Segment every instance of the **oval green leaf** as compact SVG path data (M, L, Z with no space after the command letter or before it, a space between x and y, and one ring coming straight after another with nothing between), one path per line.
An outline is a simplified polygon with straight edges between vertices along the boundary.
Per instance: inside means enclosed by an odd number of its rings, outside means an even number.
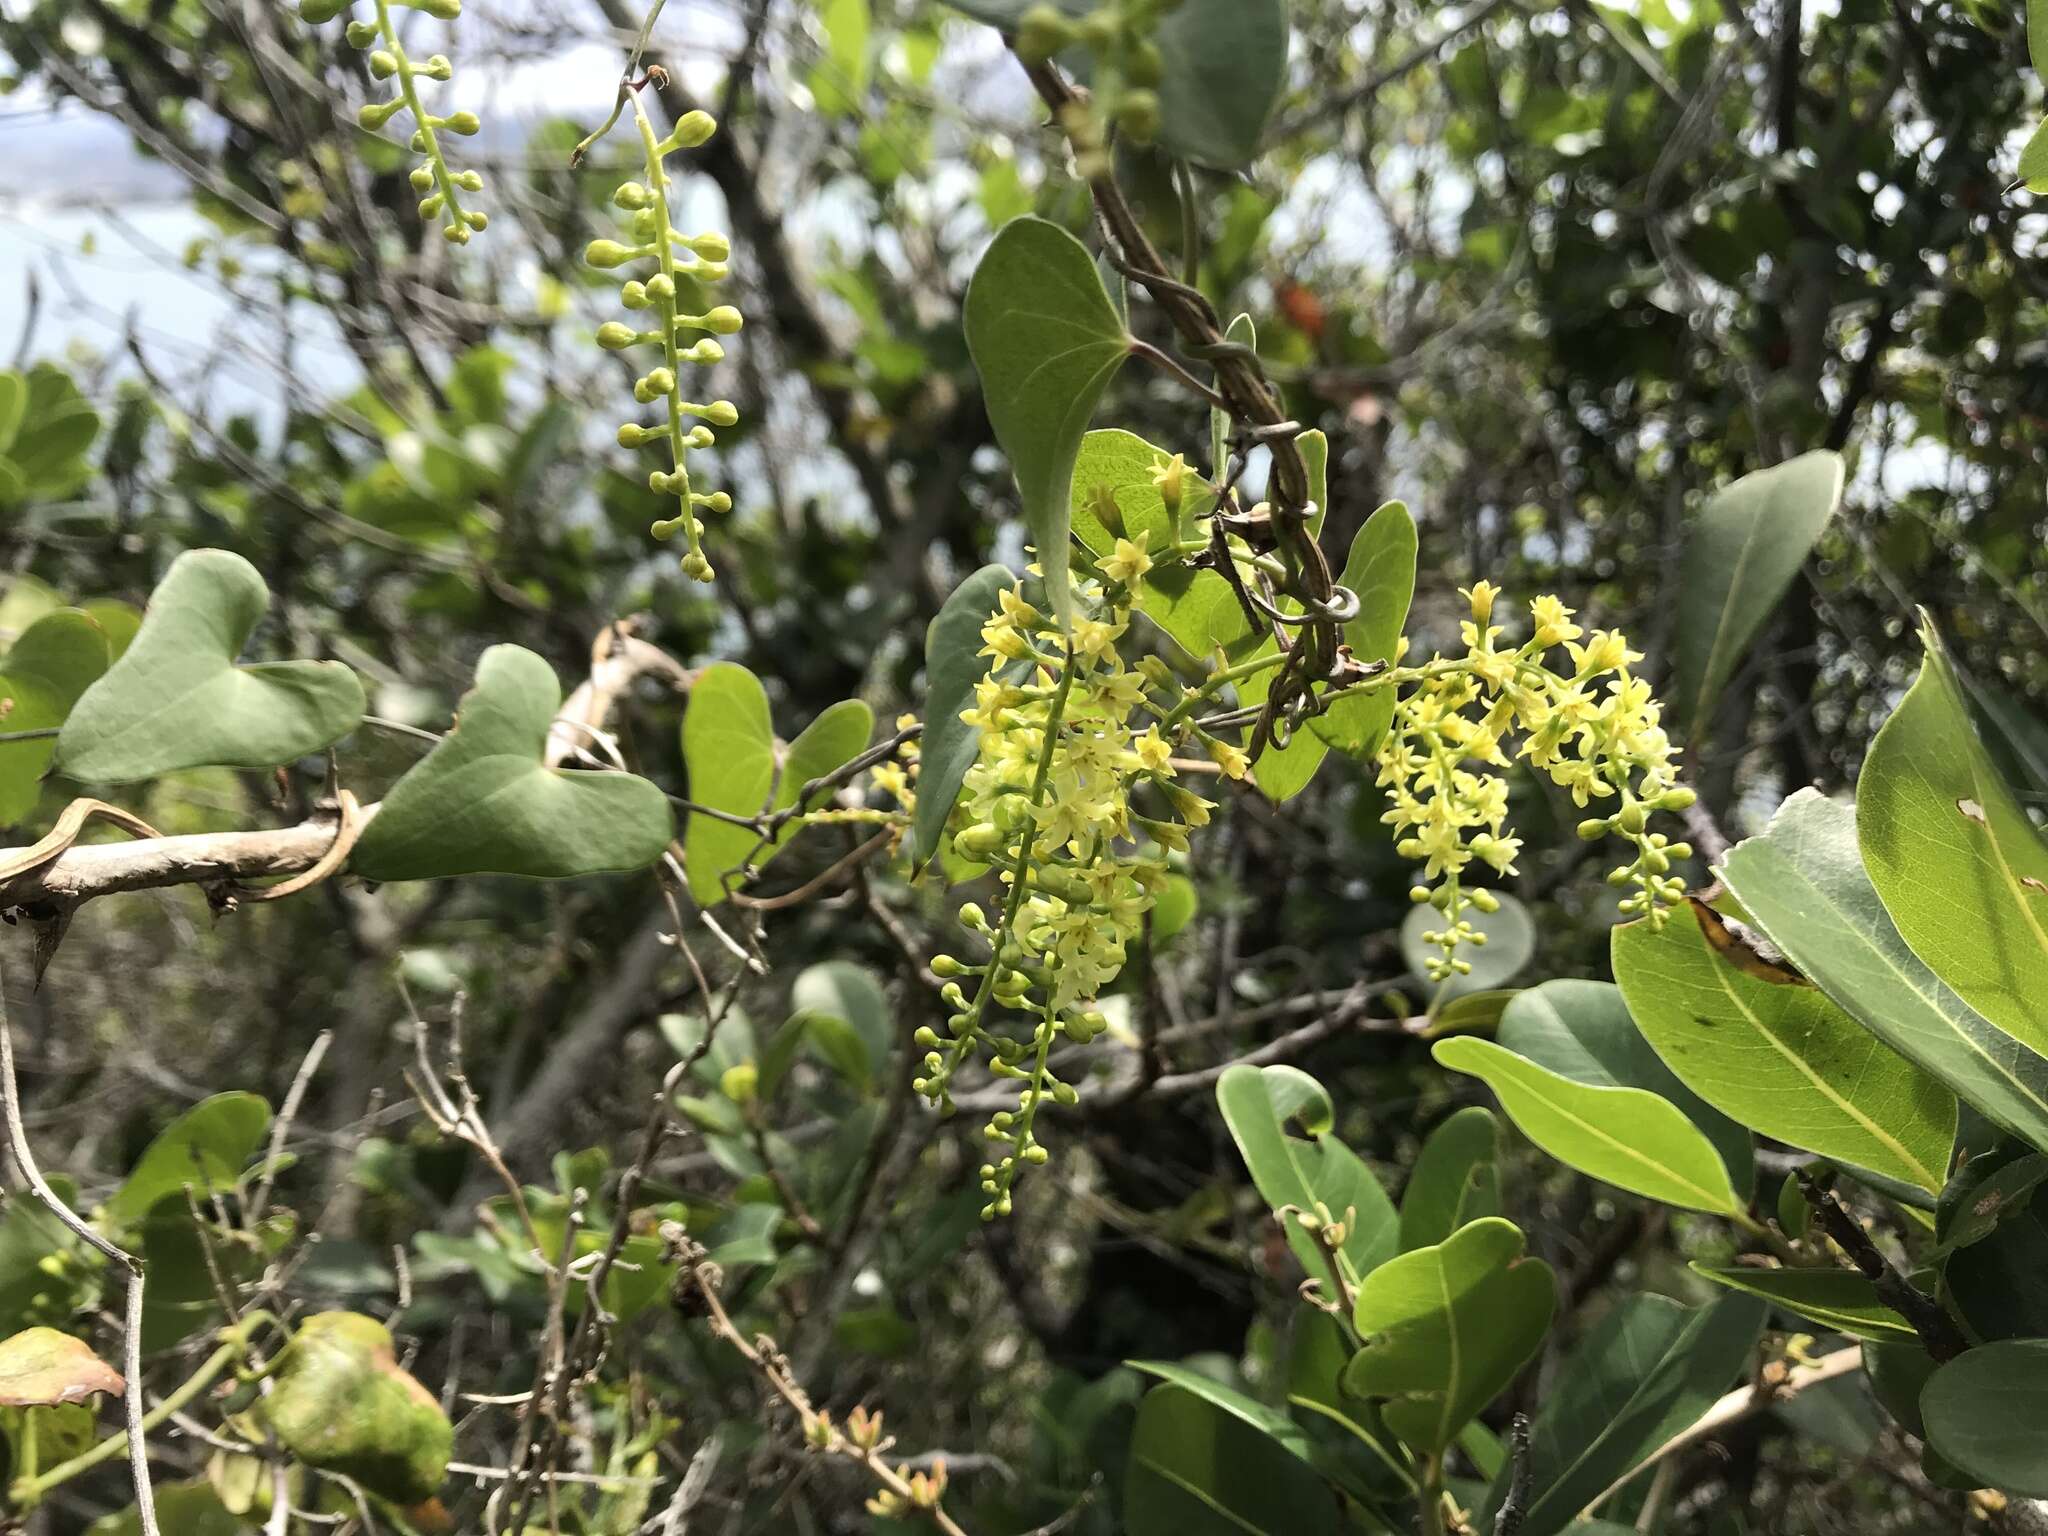
M2002 1492L2029 1497L2048 1497L2048 1339L1999 1341L1967 1352L1936 1369L1923 1390L1919 1406L1929 1442L1946 1460Z
M1498 1122L1489 1110L1475 1105L1460 1109L1441 1122L1424 1141L1400 1203L1399 1245L1402 1253L1438 1244L1459 1228L1483 1217L1500 1215L1498 1164L1502 1139Z
M109 637L89 615L80 609L62 609L46 614L27 627L0 661L0 734L61 727L79 698L106 672L110 662ZM40 778L56 752L55 738L0 743L0 827L16 823L33 810L41 794Z
M1334 1494L1296 1447L1301 1432L1288 1422L1289 1439L1278 1438L1267 1426L1281 1417L1266 1411L1255 1416L1218 1400L1221 1391L1206 1383L1200 1391L1174 1380L1149 1392L1140 1404L1130 1447L1124 1503L1127 1536L1335 1536L1344 1528Z
M1368 518L1355 537L1339 582L1359 597L1359 615L1345 626L1344 639L1359 662L1390 661L1401 638L1412 601L1416 574L1417 534L1412 516L1403 502L1385 502ZM1357 758L1370 760L1392 718L1395 700L1392 687L1341 698L1311 722L1315 733L1333 749Z

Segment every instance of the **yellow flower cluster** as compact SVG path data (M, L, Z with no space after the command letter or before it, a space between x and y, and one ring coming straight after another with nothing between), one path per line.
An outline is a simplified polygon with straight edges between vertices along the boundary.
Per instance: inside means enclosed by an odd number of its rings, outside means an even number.
M1006 891L1001 916L993 926L977 904L961 908L961 923L985 941L989 958L976 965L942 954L932 962L952 1009L949 1043L928 1027L917 1038L928 1050L916 1090L935 1101L946 1100L953 1074L968 1057L986 1051L993 1074L1020 1081L1018 1110L995 1114L985 1132L1006 1151L981 1169L985 1219L1008 1213L1017 1168L1048 1157L1034 1130L1036 1112L1046 1097L1070 1104L1076 1095L1047 1065L1056 1038L1085 1043L1108 1027L1094 1001L1121 969L1166 876L1165 852L1185 849L1188 828L1207 823L1212 804L1177 783L1170 745L1156 720L1167 709L1148 689L1170 678L1126 665L1117 648L1130 621L1129 583L1150 566L1144 544L1123 540L1099 565L1108 583L1081 585L1070 629L1064 633L1016 588L1005 591L982 632L990 667L963 718L980 730L979 753L964 782L954 851L963 861L992 866ZM992 1006L1031 1020L1028 1036L993 1033L986 1024ZM1156 796L1159 815L1146 815L1133 804L1133 791ZM957 978L979 979L971 999Z
M1476 861L1501 874L1513 873L1521 841L1506 829L1507 783L1489 770L1510 764L1504 739L1517 737L1516 755L1570 791L1577 806L1613 800L1613 813L1580 822L1579 834L1590 839L1616 832L1635 843L1636 857L1610 875L1611 883L1635 886L1620 908L1660 925L1666 908L1683 896L1683 883L1668 871L1692 850L1647 827L1651 812L1683 810L1695 795L1677 784L1675 755L1648 685L1629 670L1641 658L1617 631L1584 631L1557 597L1541 597L1530 603L1531 635L1518 648L1501 649L1502 626L1491 623L1498 590L1484 580L1465 591L1473 616L1460 627L1466 654L1415 669L1416 686L1401 697L1378 753L1378 781L1390 798L1383 820L1394 829L1400 855L1423 864L1424 880L1410 894L1444 913L1445 926L1425 937L1442 952L1429 960L1429 979L1441 981L1472 968L1456 951L1485 939L1463 915L1468 906L1486 913L1499 905L1488 890L1466 888L1461 876ZM1561 646L1569 664L1554 669L1549 657Z
M735 426L739 415L731 401L693 402L682 399L680 375L685 365L714 365L726 355L717 337L735 334L744 324L738 309L722 304L697 313L684 309L684 285L716 282L727 276L730 243L724 234L685 235L673 227L669 201L672 183L663 163L670 152L702 146L716 131L716 122L702 110L685 113L667 139L658 139L637 94L629 93L645 156L646 183L628 180L614 192L613 203L624 212L632 245L602 238L591 242L584 255L588 265L606 270L653 261L655 271L622 283L621 300L627 310L647 312L655 324L648 330L620 321L607 322L596 332L599 345L614 352L648 344L660 348L661 361L635 380L634 396L642 404L664 401L665 419L651 426L629 421L618 428L617 440L624 449L665 442L672 467L650 471L647 484L654 493L678 498L678 516L656 522L650 531L660 540L682 530L688 546L680 567L695 580L709 581L714 573L701 545L703 526L697 509L723 514L732 508L729 494L694 492L686 462L688 452L715 442L713 429ZM686 346L685 337L704 333Z

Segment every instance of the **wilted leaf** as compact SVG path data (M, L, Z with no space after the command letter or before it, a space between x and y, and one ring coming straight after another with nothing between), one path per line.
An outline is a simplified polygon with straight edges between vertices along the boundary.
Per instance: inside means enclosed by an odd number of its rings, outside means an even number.
M119 1395L125 1386L122 1376L98 1357L83 1341L49 1327L34 1327L0 1341L0 1407L29 1407L74 1403L100 1394Z
M453 1446L453 1429L434 1397L396 1363L390 1331L373 1319L348 1312L327 1312L305 1318L282 1357L261 1410L285 1447L310 1466L352 1477L375 1494L402 1505L431 1497L443 1482Z

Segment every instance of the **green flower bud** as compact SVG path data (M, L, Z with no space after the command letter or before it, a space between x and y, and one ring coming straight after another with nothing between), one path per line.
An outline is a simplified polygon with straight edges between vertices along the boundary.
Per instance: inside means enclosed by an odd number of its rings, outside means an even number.
M648 207L653 200L653 195L646 186L636 181L629 180L621 184L613 193L612 202L621 209L636 210Z
M1500 909L1500 902L1498 897L1493 891L1482 888L1473 891L1470 896L1471 904L1478 910L1484 913L1494 913ZM1484 942L1485 934L1474 934L1474 942Z
M713 578L713 570L707 558L699 551L693 551L686 554L680 562L682 571L693 580L709 583Z
M937 1046L940 1042L937 1032L927 1026L921 1026L914 1034L914 1042L921 1046Z
M1034 6L1020 18L1013 45L1018 56L1026 63L1042 65L1074 41L1076 34L1065 15L1049 3Z
M1697 800L1697 793L1693 789L1680 786L1668 790L1658 797L1656 804L1657 809L1668 812L1680 812L1694 805Z
M1158 134L1160 123L1160 109L1157 94L1149 89L1139 89L1128 92L1118 105L1116 116L1119 126L1134 140L1140 143L1150 143Z
M431 167L427 165L416 166L409 174L408 180L415 191L425 193L433 187L434 175Z
M473 136L480 131L480 120L474 112L461 111L436 121L436 127L445 127L448 131L464 137Z
M1607 835L1611 828L1611 822L1605 818L1588 818L1578 823L1576 831L1579 838L1589 841L1597 840Z
M638 343L641 339L641 334L623 322L609 321L600 326L596 333L596 339L601 348L611 351L623 350Z
M650 307L651 302L645 284L636 279L626 282L621 289L621 302L627 309L637 311Z
M707 233L693 237L676 237L678 242L703 259L714 262L725 262L729 258L731 250L729 239L725 235L717 233Z
M452 64L445 55L434 54L424 64L416 68L417 73L434 80L445 82L452 78Z
M1131 51L1125 65L1125 74L1132 84L1143 87L1156 87L1163 77L1163 58L1156 44L1149 39L1141 39Z
M461 0L402 0L400 1L441 21L454 21L461 15Z
M1023 1150L1022 1156L1025 1161L1038 1165L1044 1165L1048 1160L1049 1154L1045 1146L1034 1143Z
M718 306L707 312L700 319L701 328L720 335L729 335L737 333L742 329L744 322L739 311L731 306Z
M312 25L320 25L332 20L348 8L349 0L301 0L299 14L302 20Z
M472 209L463 211L461 217L471 230L481 232L486 228L489 222L489 214L482 210Z
M953 845L955 852L966 861L978 863L987 861L1002 851L1006 839L1002 831L992 823L981 823L968 828L956 836Z
M988 928L988 921L982 908L976 903L971 902L961 905L956 915L958 920L964 927L973 932L985 932Z
M379 49L370 53L367 63L371 74L376 79L386 79L397 73L398 62L395 56L386 50Z
M757 1097L759 1076L758 1068L754 1062L742 1062L734 1065L721 1074L720 1087L725 1096L737 1104L746 1105Z
M357 116L359 125L369 131L380 131L403 104L401 99L382 103L366 103L359 110Z
M702 449L712 447L716 441L715 434L707 427L700 425L692 428L684 437L683 442L686 449Z
M360 49L368 48L379 40L379 33L375 24L364 21L350 21L345 30L345 37L350 46ZM338 0L328 7L329 16L347 8L348 0ZM302 15L308 15L308 7L302 6Z
M670 139L678 149L693 149L708 141L716 132L717 124L710 114L700 110L692 110L677 122Z
M466 224L452 223L442 228L442 234L448 242L459 246L468 244L472 231Z
M724 350L715 339L705 338L678 353L680 360L695 365L706 366L713 365L723 360L725 355Z
M481 191L483 186L483 178L480 172L473 170L464 170L452 174L451 179L455 185L465 190L474 192Z
M442 194L435 192L420 200L417 206L417 210L422 219L431 219L438 214L445 200Z
M632 215L628 225L635 240L644 243L651 242L657 237L660 227L659 215L652 208L643 208Z
M658 435L639 424L630 422L621 425L617 432L617 440L620 447L627 449L635 449L641 446L651 438Z
M649 403L653 400L673 393L676 386L675 377L669 369L664 367L655 369L635 382L635 396L643 403Z
M643 256L646 252L606 239L597 239L590 242L585 251L584 258L587 264L602 269L613 269L627 262Z
M1624 804L1614 820L1623 832L1632 836L1641 834L1647 825L1647 812L1642 803L1631 798Z
M673 281L665 272L655 274L647 280L646 289L649 299L654 302L666 304L673 301L675 294L675 286Z
M738 418L737 408L729 401L720 400L700 409L697 413L717 427L730 427L736 425Z

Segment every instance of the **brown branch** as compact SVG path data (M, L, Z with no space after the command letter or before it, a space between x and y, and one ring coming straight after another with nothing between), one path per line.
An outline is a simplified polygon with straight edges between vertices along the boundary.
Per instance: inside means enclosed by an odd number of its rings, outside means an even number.
M1801 1191L1822 1228L1873 1287L1880 1301L1907 1319L1935 1361L1946 1361L1962 1354L1967 1346L1955 1323L1937 1300L1914 1286L1889 1263L1860 1223L1812 1173L1802 1167L1795 1172Z

